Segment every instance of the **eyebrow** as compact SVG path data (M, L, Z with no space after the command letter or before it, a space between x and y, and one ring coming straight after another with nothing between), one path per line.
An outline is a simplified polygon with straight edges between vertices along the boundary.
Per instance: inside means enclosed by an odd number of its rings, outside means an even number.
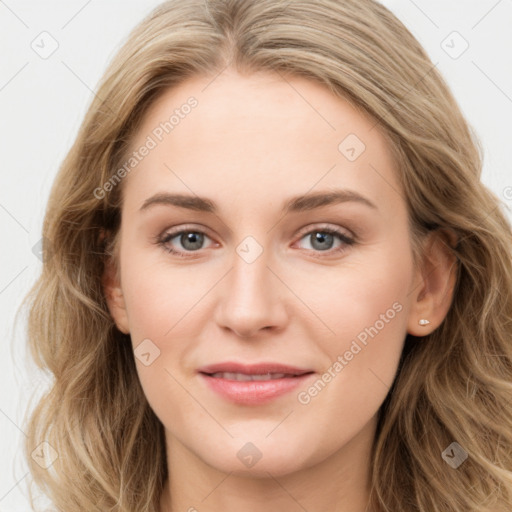
M330 191L311 193L290 198L283 204L282 213L294 213L308 211L330 205L351 202L360 203L378 211L378 207L370 200L357 192L350 190L342 190L338 189ZM211 200L207 198L182 194L157 193L144 201L139 211L145 211L156 205L161 205L174 206L191 210L216 214L218 211L217 205Z

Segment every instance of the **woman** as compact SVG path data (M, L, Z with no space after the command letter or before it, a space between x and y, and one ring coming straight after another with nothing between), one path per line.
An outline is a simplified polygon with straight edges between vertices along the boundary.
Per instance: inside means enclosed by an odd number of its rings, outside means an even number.
M482 151L446 84L414 37L386 8L374 1L174 1L163 3L134 30L107 70L74 144L55 181L44 222L45 260L42 275L30 293L29 344L36 362L55 376L54 385L29 417L26 452L34 478L60 510L144 511L329 510L347 512L506 512L512 506L512 272L510 228L497 199L480 181Z

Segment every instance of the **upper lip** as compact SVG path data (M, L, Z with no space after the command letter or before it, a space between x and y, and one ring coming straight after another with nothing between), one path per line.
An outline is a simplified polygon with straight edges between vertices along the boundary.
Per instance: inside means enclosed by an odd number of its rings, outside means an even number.
M246 364L228 361L204 366L198 369L198 372L208 374L228 372L229 373L239 373L247 375L261 375L271 373L279 373L295 375L301 375L314 372L310 369L305 369L273 362L266 362L251 364Z

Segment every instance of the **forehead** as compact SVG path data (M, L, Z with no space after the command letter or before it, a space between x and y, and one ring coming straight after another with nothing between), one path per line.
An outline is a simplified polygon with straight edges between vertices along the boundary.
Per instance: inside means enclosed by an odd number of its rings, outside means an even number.
M258 207L256 198L265 199L266 204L316 189L345 187L355 189L391 206L399 199L395 167L387 141L372 118L343 99L334 95L326 86L305 78L264 72L243 76L231 70L226 70L217 77L193 77L166 91L148 110L131 144L131 151L137 151L144 146L151 146L123 182L126 206L134 209L140 207L148 195L164 191L174 191L217 198L220 203L237 199L248 207Z

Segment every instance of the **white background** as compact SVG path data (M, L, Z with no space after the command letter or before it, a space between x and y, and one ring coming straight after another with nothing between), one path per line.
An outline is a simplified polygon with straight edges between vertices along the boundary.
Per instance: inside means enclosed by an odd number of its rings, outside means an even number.
M15 331L14 317L21 300L39 273L42 264L31 250L41 237L42 219L50 188L59 166L70 147L98 82L109 61L132 28L159 2L154 0L140 1L88 0L46 1L0 0L0 135L1 147L0 228L1 232L0 299L1 330L0 380L0 512L24 512L30 510L26 497L26 487L29 477L19 446L25 435L22 430L22 418L31 393L44 391L45 378L36 371L25 355L24 315L20 317ZM447 80L468 120L483 142L485 157L482 180L502 199L511 220L512 194L512 131L510 125L512 113L512 0L385 0L384 4L392 10L420 41ZM442 42L455 30L469 43L468 49L455 60L442 48ZM56 51L45 60L30 47L40 41L42 31L48 32L59 43ZM445 43L460 49L461 40L451 36Z

